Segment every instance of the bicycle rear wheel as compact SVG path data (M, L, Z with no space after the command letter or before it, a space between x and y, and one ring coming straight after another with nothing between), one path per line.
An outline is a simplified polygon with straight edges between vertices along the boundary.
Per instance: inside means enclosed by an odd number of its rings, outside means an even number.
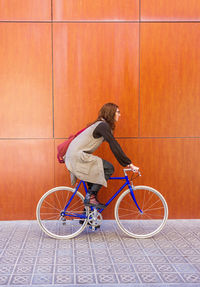
M168 207L166 202L163 196L156 190L150 187L146 186L135 186L134 189L134 194L137 202L139 206L142 211L142 214L137 207L131 195L130 190L127 190L121 194L116 203L115 208L115 216L117 223L121 230L131 237L138 238L148 238L153 236L162 230L167 220L168 216Z
M78 235L83 231L87 224L88 208L83 205L84 198L82 194L77 191L65 212L64 213L64 209L74 192L74 189L68 187L64 187L60 186L62 187L57 187L50 190L43 195L39 201L37 206L36 213L37 220L41 228L45 233L51 237L58 239L67 239L72 238ZM86 215L83 217L84 213Z

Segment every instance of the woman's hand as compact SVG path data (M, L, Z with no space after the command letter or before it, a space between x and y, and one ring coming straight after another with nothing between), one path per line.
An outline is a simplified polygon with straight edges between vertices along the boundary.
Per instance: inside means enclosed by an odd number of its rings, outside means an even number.
M138 173L139 171L139 167L136 166L131 163L132 164L130 164L126 167L130 168L133 172Z

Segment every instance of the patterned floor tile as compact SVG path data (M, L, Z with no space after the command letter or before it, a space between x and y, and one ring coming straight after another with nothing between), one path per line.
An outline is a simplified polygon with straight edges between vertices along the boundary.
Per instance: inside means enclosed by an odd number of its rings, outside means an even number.
M200 263L200 256L187 256L187 258L188 262L195 263Z
M125 284L130 283L139 283L139 281L138 276L134 273L128 273L130 274L124 273L126 274L117 274L118 278L120 283L125 283L123 284L127 283Z
M111 264L111 259L108 257L104 257L97 256L93 257L94 264L106 265Z
M36 242L37 243L33 242L27 242L26 244L25 242L24 248L27 249L38 249L39 247L39 241L38 243Z
M139 255L135 256L130 256L130 259L132 263L149 263L150 262L148 256L142 256Z
M126 256L127 254L125 249L110 249L109 252L111 256Z
M79 284L96 284L96 279L94 274L77 274L76 277L76 283Z
M92 264L92 258L90 256L86 256L82 257L78 256L80 257L75 257L75 263L78 264Z
M134 267L138 273L151 272L155 272L155 270L151 264L134 264Z
M115 284L119 282L118 281L117 278L115 274L108 274L104 273L106 274L97 274L97 277L98 283L102 284L115 283Z
M198 271L197 269L196 271L196 268L190 264L174 264L174 266L178 272L187 272L191 273L195 272L194 273Z
M65 274L55 274L54 279L54 284L58 284L62 285L69 284L73 284L74 282L74 276L72 274L68 274L64 273Z
M55 272L56 273L73 273L74 271L74 265L68 265L65 264L61 265L56 265Z
M158 272L164 273L167 272L167 273L170 272L176 272L175 268L170 264L155 264L154 266Z
M73 257L57 257L56 260L56 264L59 264L57 265L62 264L73 264Z
M135 271L134 267L132 266L134 265L128 264L115 264L115 268L117 273L131 273Z
M75 248L78 249L89 249L89 243L87 242L75 242Z
M86 249L78 249L74 250L74 252L75 256L90 256L91 254L90 250L88 249L84 250Z
M109 254L107 250L105 249L92 249L92 253L95 257L97 254L97 256L101 255L101 257L104 256L109 256Z
M5 264L1 264L0 267L0 272L1 276L3 274L11 274L14 268L14 265Z
M25 275L29 274L32 274L34 265L16 265L16 266L13 273L16 274L27 274Z
M174 264L175 263L187 263L186 258L185 258L182 256L169 256L167 257L169 261L170 262Z
M19 257L8 257L4 256L6 257L3 256L1 257L0 258L0 262L1 266L3 264L15 264L18 258Z
M6 248L9 249L19 249L17 250L21 249L21 248L23 244L21 240L19 243L13 242L9 242L9 243Z
M76 264L75 267L75 272L78 273L94 273L94 269L93 265L84 264L78 265L80 264Z
M41 285L52 284L52 274L42 274L38 275L34 275L33 278L32 284L35 285L33 284L37 285Z
M124 244L126 247L138 249L141 248L139 242L138 244L137 240L134 240L131 238L126 237L128 238L123 238L122 240Z
M118 263L122 263L126 264L130 263L130 261L129 257L124 255L125 256L112 256L113 263L117 264Z
M162 281L158 275L159 274L153 273L140 273L138 274L140 278L143 283L161 283Z
M46 256L47 257L38 257L37 259L37 263L38 265L47 264L53 264L54 262L54 257L50 257Z
M109 249L122 249L123 247L121 243L117 242L108 242L107 244Z
M159 274L165 283L182 283L184 282L180 276L179 277L178 273L175 273L172 272L168 273L161 273Z
M177 255L175 256L181 255L179 251L177 249L173 248L169 248L165 249L162 249L162 251L164 254L169 256L170 255Z
M145 251L142 249L138 249L140 248L136 249L135 247L133 248L129 248L127 249L127 253L131 256L137 255L141 255L144 256L145 255Z
M10 275L2 275L1 273L0 278L0 285L7 285L10 277Z
M196 255L199 253L195 250L191 248L187 248L189 249L180 249L180 254L184 255L182 256Z
M191 283L200 283L200 273L181 273L182 278L183 277L186 282Z
M26 265L33 264L34 264L36 260L36 257L19 257L18 264L22 264L23 265L28 264Z
M28 257L37 256L38 252L38 250L36 249L25 249L21 252L21 256L26 257Z
M43 249L54 249L56 244L56 241L54 241L48 238L48 240L42 240L44 241L40 244L40 248Z
M13 285L30 285L31 279L31 275L13 275L11 279L11 280L10 284Z
M42 264L44 265L37 265L36 264L34 273L41 274L48 273L52 273L53 271L53 265L48 265Z
M20 254L21 250L19 249L7 249L3 252L2 256L7 257L18 256Z
M197 269L200 273L200 263L192 265L196 268L196 271Z
M150 256L150 255L159 256L163 255L163 252L158 248L145 248L145 253Z
M114 273L114 270L113 265L109 264L107 265L95 265L95 269L96 273Z
M58 249L63 248L73 249L72 248L72 241L64 240L59 240L58 243L57 247Z
M104 242L98 242L100 243L96 242L91 242L90 244L90 248L101 249L106 249L107 248L107 244Z
M54 257L55 253L55 248L54 250L52 249L40 249L38 253L38 256L41 257L51 256ZM63 254L64 257L66 254L67 253L62 251L64 250L59 250L61 254Z

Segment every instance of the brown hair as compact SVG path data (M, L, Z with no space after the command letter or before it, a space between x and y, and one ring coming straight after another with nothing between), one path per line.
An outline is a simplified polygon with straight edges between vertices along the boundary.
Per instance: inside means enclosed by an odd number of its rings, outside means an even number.
M119 106L113 103L107 103L103 105L98 114L98 117L96 121L104 119L110 126L113 131L114 131L115 127L115 114L117 110L118 107Z

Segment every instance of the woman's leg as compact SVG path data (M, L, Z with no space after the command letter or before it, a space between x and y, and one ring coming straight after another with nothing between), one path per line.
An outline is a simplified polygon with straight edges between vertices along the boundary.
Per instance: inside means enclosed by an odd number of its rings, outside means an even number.
M84 200L85 205L94 206L101 208L105 208L105 205L100 203L97 199L97 195L102 186L103 185L97 184L87 183L88 185L88 192L85 198L85 202ZM114 172L114 168L112 164L107 161L103 159L102 158L103 163L104 173L105 178L107 181Z

